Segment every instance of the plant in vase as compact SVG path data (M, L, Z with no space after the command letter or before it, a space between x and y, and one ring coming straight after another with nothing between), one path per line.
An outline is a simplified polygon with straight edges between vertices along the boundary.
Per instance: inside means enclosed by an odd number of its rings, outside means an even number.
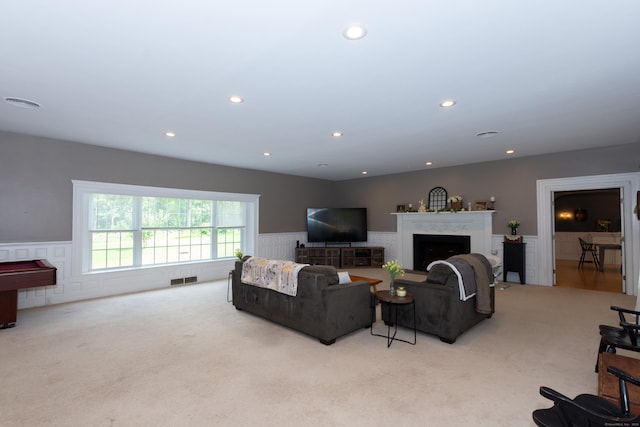
M235 253L234 253L237 258L241 260L243 256L243 254L241 250L240 249L236 249Z
M397 260L393 260L389 261L382 265L382 268L386 269L389 273L391 278L390 283L390 294L395 297L395 284L394 282L397 275L403 276L405 272L399 264Z
M511 229L511 233L512 235L516 235L517 234L517 230L520 226L520 223L516 220L510 220L509 222L508 220L507 226Z

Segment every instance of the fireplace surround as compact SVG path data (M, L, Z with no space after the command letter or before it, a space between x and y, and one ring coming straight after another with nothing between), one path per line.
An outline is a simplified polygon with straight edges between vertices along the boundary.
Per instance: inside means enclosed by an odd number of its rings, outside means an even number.
M413 234L413 262L414 270L426 271L426 269L431 262L438 260L443 260L455 255L470 253L470 244L471 238L467 235L453 235L431 234Z
M418 270L421 265L414 265L414 235L437 235L460 236L469 236L470 242L470 252L491 255L492 233L492 222L494 211L460 211L458 212L423 213L412 212L408 213L393 213L397 220L397 235L398 261L404 268Z

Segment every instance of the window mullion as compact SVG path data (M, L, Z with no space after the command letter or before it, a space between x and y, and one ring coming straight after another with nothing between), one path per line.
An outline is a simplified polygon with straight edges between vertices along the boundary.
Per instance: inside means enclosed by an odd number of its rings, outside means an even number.
M133 260L134 266L138 267L142 265L142 216L143 212L142 205L142 197L137 196L133 198L133 234L134 232L133 241L134 241L133 246L134 246L133 253Z
M216 201L212 201L211 216L210 222L211 224L211 246L210 250L212 259L217 259L218 257L217 247L218 239L218 225L216 220L217 216L217 205Z

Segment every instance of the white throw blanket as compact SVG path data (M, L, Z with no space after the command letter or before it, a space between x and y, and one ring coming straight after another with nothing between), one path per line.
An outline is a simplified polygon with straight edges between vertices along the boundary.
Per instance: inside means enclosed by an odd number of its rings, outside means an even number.
M292 296L297 295L298 277L299 271L309 264L299 264L291 261L275 260L269 260L264 258L250 257L243 263L241 281L248 284L267 288Z
M477 291L476 287L474 270L469 266L467 274L463 274L459 268L460 266L460 260L452 259L447 260L437 260L430 263L427 267L428 272L434 265L441 264L447 265L457 276L459 288L459 296L461 301L465 301L475 296ZM465 275L469 278L466 282L462 279ZM495 284L493 282L488 285L493 288Z
M456 275L458 280L459 290L459 297L461 301L465 301L475 296L475 280L473 284L473 289L470 289L468 293L463 279L462 275L457 266L450 262L445 260L436 260L431 263L426 267L428 272L434 265L441 264L447 265ZM468 282L467 285L471 285Z

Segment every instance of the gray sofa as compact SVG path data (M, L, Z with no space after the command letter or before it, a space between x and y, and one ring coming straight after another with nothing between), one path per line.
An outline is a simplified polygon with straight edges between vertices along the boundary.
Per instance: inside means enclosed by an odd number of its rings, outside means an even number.
M236 262L232 277L233 303L236 309L245 311L318 338L324 344L329 345L334 343L337 338L356 330L370 327L373 320L374 299L368 283L363 281L340 284L336 269L331 266L306 266L298 274L298 286L296 296L290 296L277 291L248 284L242 282L242 266L246 258Z
M424 281L415 281L403 279L395 279L396 286L404 286L409 294L415 297L416 321L416 330L438 336L442 342L454 343L458 336L483 320L491 317L495 310L495 287L490 287L489 293L491 313L479 313L476 309L476 296L461 302L457 274L448 266L439 264L432 267ZM410 328L413 324L413 312L409 306L401 305L398 311L398 325ZM386 324L395 324L395 312L390 312L388 304L381 304L382 318ZM487 269L486 274L493 280L492 268L487 260Z

